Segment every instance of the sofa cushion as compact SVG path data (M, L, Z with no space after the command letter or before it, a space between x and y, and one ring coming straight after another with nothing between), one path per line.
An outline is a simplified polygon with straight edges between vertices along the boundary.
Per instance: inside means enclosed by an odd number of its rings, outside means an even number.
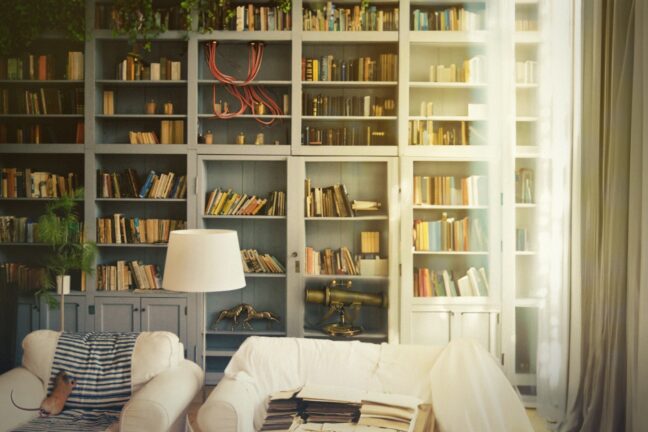
M161 372L179 363L184 358L184 349L175 333L163 332L143 332L138 335L133 353L131 377L132 381L132 391L136 391L147 382ZM49 330L37 330L27 335L23 340L23 366L39 378L43 384L43 388L46 389L49 381L53 359L60 333Z

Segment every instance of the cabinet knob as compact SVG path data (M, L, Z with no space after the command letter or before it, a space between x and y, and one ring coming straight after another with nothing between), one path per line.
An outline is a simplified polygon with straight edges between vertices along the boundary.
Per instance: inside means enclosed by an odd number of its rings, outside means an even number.
M296 252L292 252L291 254L291 258L292 257L294 258L298 256L298 253Z
M136 307L132 310L135 312L139 311L139 308Z
M141 311L144 312L146 311L146 308L142 308Z

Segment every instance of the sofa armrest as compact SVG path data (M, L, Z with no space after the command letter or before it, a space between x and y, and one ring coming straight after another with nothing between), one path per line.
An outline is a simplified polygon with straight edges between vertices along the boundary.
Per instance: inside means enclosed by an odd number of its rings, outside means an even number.
M4 374L0 375L0 431L10 430L18 426L27 422L38 415L38 411L26 411L18 409L11 401L11 395L13 390L13 399L17 404L26 408L38 408L46 396L43 384L40 379L26 369L21 367L10 370Z
M210 395L198 412L197 421L202 432L250 432L255 430L254 425L255 408L259 401L259 397L255 388L251 382L224 377Z
M204 373L196 364L188 360L183 360L178 365L159 374L136 392L122 410L120 422L120 432L127 432L136 431L141 432L184 431L184 423L187 409L194 397L201 388L204 381Z

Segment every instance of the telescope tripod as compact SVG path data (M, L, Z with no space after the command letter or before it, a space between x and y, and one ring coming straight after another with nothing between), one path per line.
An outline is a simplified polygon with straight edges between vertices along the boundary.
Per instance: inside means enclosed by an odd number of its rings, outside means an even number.
M322 322L328 319L333 313L337 312L338 316L338 322L323 325L321 330L331 336L339 336L348 337L357 335L363 331L362 327L352 325L353 317L346 311L344 303L336 302L331 302L329 310L322 320ZM361 305L360 303L351 303L349 306L353 308L357 314Z

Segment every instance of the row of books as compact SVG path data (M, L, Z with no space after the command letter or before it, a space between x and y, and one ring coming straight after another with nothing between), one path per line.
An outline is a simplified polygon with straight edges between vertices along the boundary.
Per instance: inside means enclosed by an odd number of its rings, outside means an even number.
M358 5L352 8L336 7L332 2L328 1L320 7L316 9L304 8L302 13L303 31L397 31L399 22L399 8L385 9L379 9L375 6L371 6L362 8Z
M30 168L1 168L0 172L1 198L55 198L67 195L71 195L79 187L78 177L75 173L71 172L66 175L60 175L42 171L34 171Z
M0 114L17 114L40 115L65 114L84 114L84 90L82 87L64 90L50 87L42 87L37 90L28 90L10 89L4 88L0 89Z
M516 83L525 84L533 84L537 83L537 61L529 60L525 61L516 61Z
M290 12L285 12L279 7L274 7L260 6L252 4L236 6L235 13L235 20L232 20L235 27L228 29L238 31L291 31L291 16Z
M5 216L0 216L0 243L38 243L38 223L31 221L28 217Z
M127 218L124 214L116 213L112 217L102 218L97 218L97 239L99 244L145 244L168 243L169 235L171 231L175 230L186 229L186 221L182 220L166 219L146 219L135 217Z
M44 286L44 281L46 281L47 275L46 269L42 267L27 265L22 263L6 262L4 263L0 263L0 287L5 287L8 285L13 285L20 291L29 292L37 290Z
M488 251L488 241L479 218L475 218L465 217L461 219L456 219L453 217L449 217L443 212L442 219L433 221L425 221L418 219L414 220L414 250L419 251Z
M357 146L355 145L369 146L373 145L378 146L387 145L387 134L384 129L373 126L362 126L327 128L319 128L310 126L306 126L302 135L302 145L309 145L346 146Z
M259 214L263 214L271 216L284 216L286 209L286 196L285 192L279 191L274 191L269 194L268 198L260 198L255 195L233 192L232 189L224 190L226 189L217 188L208 194L206 202L205 215L223 215L254 216ZM265 213L260 213L263 209Z
M84 52L74 51L67 52L67 61L64 76L57 76L56 63L56 57L50 54L44 55L39 55L30 53L20 57L9 57L11 58L0 57L0 80L52 80L56 79L79 80L84 80Z
M302 105L304 115L313 116L390 116L395 115L396 107L396 103L393 98L389 98L368 95L364 96L339 96L315 95L304 93Z
M448 65L430 65L429 70L429 82L454 82L477 83L486 83L486 65L485 56L478 55L465 60L459 65L453 63Z
M434 417L430 404L422 404L420 399L406 395L381 393L327 385L307 384L301 388L272 393L268 398L268 407L261 431L361 431L380 430L398 432L406 432L412 430L412 423L417 424L415 431L434 430Z
M329 55L313 58L302 58L301 69L302 81L396 81L398 78L398 55L391 53L384 53L379 55L377 60L373 57L362 57L354 59L340 60L336 60L333 55Z
M525 228L516 228L516 251L528 251L529 249L528 234L528 230Z
M7 216L0 216L0 243L40 243L38 228L38 223L33 221L29 217ZM67 234L71 242L80 242L83 236L84 228L83 222L74 222L69 225Z
M306 199L305 206L305 217L354 217L355 213L345 184L337 184L326 187L311 187L311 178L305 179L305 195Z
M287 269L280 263L278 259L269 254L260 254L256 249L243 249L241 252L241 256L243 267L245 273L278 273L285 274Z
M515 17L515 31L538 31L538 20L537 11L532 9L516 8Z
M64 134L59 136L51 123L42 124L38 123L22 126L13 124L9 126L5 123L0 123L0 144L9 143L15 143L19 144L28 143L38 144L45 143L72 143L83 144L84 140L84 125L83 121L76 121L76 127L69 127L59 128L59 132Z
M489 296L489 285L486 271L482 266L478 270L474 267L470 267L464 276L453 270L433 270L429 268L414 268L414 297L464 297L485 296Z
M321 251L317 251L311 247L306 247L305 251L306 261L306 274L313 275L360 275L359 256L354 257L348 248L344 246L337 250L327 248Z
M132 168L126 168L122 174L105 170L98 170L97 176L98 180L98 189L97 193L99 198L145 198L168 199L182 199L186 197L186 189L187 187L185 175L177 175L173 172L163 173L157 173L153 170L149 171L144 182L141 183L138 173Z
M138 55L133 53L129 53L126 58L117 64L116 80L149 80L153 81L166 80L181 80L182 62L169 59L165 57L161 57L159 62L153 62L149 63L145 61Z
M95 6L95 29L104 29L119 30L124 28L124 19L120 16L119 11L113 4L107 3L97 3ZM162 28L180 30L185 28L186 18L186 12L179 6L173 6L162 8L155 7L153 14L153 18L158 26Z
M154 131L129 131L129 140L130 144L185 144L184 133L184 120L162 120L160 127L160 134L158 139L158 134Z
M445 121L419 120L417 119L408 121L408 145L470 145L470 136L475 134L468 133L476 130L466 121Z
M487 204L488 200L487 190L488 186L488 177L481 175L474 175L462 178L451 176L418 176L414 176L413 187L414 191L413 198L413 204L418 205L422 204L429 205L456 205L475 206Z
M97 290L102 291L122 291L132 289L161 289L161 279L159 271L156 265L152 264L144 264L140 261L131 261L119 260L113 265L101 265L97 266L96 276L97 280Z
M451 7L440 10L428 10L414 9L412 13L412 24L411 29L417 31L476 31L484 29L484 11L474 11L468 10L462 7Z
M534 191L534 170L529 168L518 168L515 172L515 184L516 188L515 191L516 203L521 203L525 204L534 203L535 192Z

